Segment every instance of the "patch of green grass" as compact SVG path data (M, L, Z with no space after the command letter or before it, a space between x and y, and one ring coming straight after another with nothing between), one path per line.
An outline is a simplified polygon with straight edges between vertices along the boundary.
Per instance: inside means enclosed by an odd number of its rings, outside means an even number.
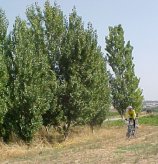
M147 116L141 117L139 119L139 124L149 125L154 126L158 126L158 115L154 115L152 114ZM125 125L124 121L121 119L119 120L108 120L104 121L103 126L104 127L121 127Z
M108 120L103 123L103 127L121 127L125 125L124 121L122 120Z
M147 116L146 116L139 118L139 124L151 125L158 126L158 115L149 115Z
M109 112L107 115L111 117L112 116L120 116L118 112L117 111L115 112Z

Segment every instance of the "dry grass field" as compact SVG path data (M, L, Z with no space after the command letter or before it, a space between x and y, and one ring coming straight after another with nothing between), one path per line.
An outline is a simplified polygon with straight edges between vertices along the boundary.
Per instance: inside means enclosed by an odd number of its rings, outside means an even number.
M125 136L126 130L126 126L118 126L107 128L103 128L96 130L93 135L88 128L81 129L74 132L70 136L65 142L53 144L48 143L41 141L35 142L30 146L25 145L21 143L13 145L7 145L1 144L0 155L0 163L5 164L67 164L135 164L156 164L158 160L158 126L153 126L141 125L138 130L135 138L127 139Z

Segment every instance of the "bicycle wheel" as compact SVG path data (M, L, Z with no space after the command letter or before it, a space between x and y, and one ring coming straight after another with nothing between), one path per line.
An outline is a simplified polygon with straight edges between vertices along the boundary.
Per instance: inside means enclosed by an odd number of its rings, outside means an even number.
M131 130L129 126L128 129L126 133L126 137L129 138L131 137Z
M133 126L134 125L128 125L127 132L126 133L126 137L129 138L134 135Z
M126 135L127 136L125 137L130 138L130 134L127 130Z

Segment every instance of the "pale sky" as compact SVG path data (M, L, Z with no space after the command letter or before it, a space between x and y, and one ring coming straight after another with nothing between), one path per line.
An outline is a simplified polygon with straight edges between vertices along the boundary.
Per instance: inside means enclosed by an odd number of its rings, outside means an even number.
M101 46L104 53L105 43L105 38L108 34L108 27L116 25L121 24L124 30L125 36L126 41L130 40L131 44L134 48L133 53L135 68L135 72L136 76L140 78L140 88L143 89L143 94L146 100L158 100L158 75L156 75L156 70L158 70L158 23L157 19L158 13L158 0L103 0L56 0L61 9L67 17L71 12L73 7L75 6L77 10L79 16L81 16L86 28L87 23L91 22L93 26L97 31L98 37L98 44ZM25 19L25 11L28 6L36 2L42 7L45 1L46 0L0 0L0 6L6 13L6 15L10 23L9 29L11 29L14 22L16 16L20 16L21 18ZM54 1L49 0L53 5Z

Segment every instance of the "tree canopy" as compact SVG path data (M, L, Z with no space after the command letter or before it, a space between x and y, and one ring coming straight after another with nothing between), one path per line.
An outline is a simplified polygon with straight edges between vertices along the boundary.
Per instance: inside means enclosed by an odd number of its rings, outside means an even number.
M143 100L142 91L139 87L139 82L140 80L135 74L133 59L132 54L133 47L131 45L129 40L126 45L125 43L124 36L124 32L122 26L118 25L119 26L109 27L109 34L106 38L106 47L105 49L107 53L106 57L109 64L112 70L109 74L109 78L111 89L112 98L113 102L113 106L117 109L121 116L123 115L127 107L127 106L132 105L136 110L138 113L141 109Z

